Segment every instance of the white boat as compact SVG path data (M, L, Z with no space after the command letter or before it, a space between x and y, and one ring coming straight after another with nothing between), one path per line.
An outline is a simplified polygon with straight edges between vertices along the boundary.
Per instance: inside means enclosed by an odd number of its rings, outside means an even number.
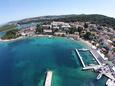
M97 80L99 80L102 76L101 72L97 77Z

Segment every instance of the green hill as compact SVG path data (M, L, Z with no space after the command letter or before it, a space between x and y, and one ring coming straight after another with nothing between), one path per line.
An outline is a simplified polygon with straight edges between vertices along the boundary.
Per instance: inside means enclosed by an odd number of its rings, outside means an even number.
M83 22L91 22L92 23L101 25L111 27L115 29L115 18L113 18L102 15L95 14L89 15L81 14L83 15L67 15L53 16L46 16L31 18L29 18L18 21L19 24L23 24L33 22L45 22L49 21L47 22L51 21L49 22L53 21L57 21L72 22L80 21Z
M90 22L95 24L99 24L99 25L111 27L115 29L115 18L113 18L102 15L92 14L94 15L77 15L65 16L64 18L56 19L55 20L59 21L72 22L78 21L85 22Z
M16 29L16 26L14 25L5 25L0 27L0 32L5 32L11 30Z
M21 25L22 24L33 23L37 22L35 23L39 23L42 22L40 23L48 22L57 21L70 22L74 22L78 21L85 22L90 22L95 24L99 24L99 25L111 27L115 30L115 18L113 18L102 15L95 14L89 15L81 14L83 15L67 15L53 16L44 16L40 17L28 18L18 21L12 22L11 21L12 25L5 25L1 27L0 28L0 33L2 31L6 31L11 30L16 28L15 24L20 24Z

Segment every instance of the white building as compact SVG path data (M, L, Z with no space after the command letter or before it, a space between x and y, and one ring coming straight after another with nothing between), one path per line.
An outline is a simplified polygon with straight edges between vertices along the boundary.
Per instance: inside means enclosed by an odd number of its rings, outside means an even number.
M63 29L67 29L72 27L68 24L70 23L60 22L53 22L52 23L51 22L52 28L57 29L61 29L59 28Z

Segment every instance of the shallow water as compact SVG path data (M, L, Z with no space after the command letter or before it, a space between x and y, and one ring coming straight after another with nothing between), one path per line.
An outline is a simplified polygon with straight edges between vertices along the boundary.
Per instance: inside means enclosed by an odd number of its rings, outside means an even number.
M52 70L53 72L52 86L105 86L105 82L106 78L104 76L102 80L97 81L96 78L96 74L90 71L82 71L82 66L74 50L75 50L76 47L77 49L86 47L88 47L79 41L74 41L64 38L48 38L45 37L41 38L29 38L12 42L4 43L0 43L0 86L43 86L45 78L46 71L48 70Z

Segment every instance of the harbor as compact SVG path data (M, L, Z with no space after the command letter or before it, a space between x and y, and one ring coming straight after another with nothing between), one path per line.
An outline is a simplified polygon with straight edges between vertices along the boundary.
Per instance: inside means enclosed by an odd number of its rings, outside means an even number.
M108 78L107 83L106 81L106 86L115 86L115 77L114 77L112 72L109 66L107 65L102 65L102 63L98 60L99 56L98 54L97 56L90 50L88 49L75 49L76 52L83 67L83 70L91 70L92 69L98 72L100 74L97 76L97 80L101 79L101 78L103 75ZM79 50L84 52L89 51L93 57L93 61L95 59L96 60L98 64L97 65L95 64L85 64L84 60L82 59L87 57L82 57L79 52ZM97 57L98 56L98 59ZM101 56L100 55L100 57L101 57Z
M77 48L76 51L76 52L80 60L83 67L83 70L94 69L96 70L97 69L101 67L102 66L98 59L95 57L94 57L95 59L96 62L97 60L98 65L97 65L93 63L89 64L85 64L83 60L83 58L80 54ZM89 51L92 52L90 50L86 49L78 49L81 51L85 51L83 52L87 51ZM92 54L91 52L92 56L94 56L93 54ZM93 58L93 60L94 60L94 59Z
M2 43L0 45L1 46L0 48L1 52L3 49L4 51L0 53L1 56L6 58L5 62L4 59L0 59L2 63L0 63L4 65L4 67L0 69L4 70L2 71L1 72L1 81L4 77L4 80L10 80L11 78L16 81L14 81L10 83L6 83L2 81L0 84L0 86L16 86L18 85L23 86L21 85L33 86L75 86L78 84L81 86L92 86L90 85L99 86L105 86L107 79L106 77L101 78L100 80L96 80L97 73L93 72L93 69L88 69L88 72L85 68L83 71L83 65L82 65L80 60L75 51L75 49L77 49L79 53L79 54L82 58L81 59L83 60L85 67L89 67L92 66L97 65L97 61L96 63L95 60L91 55L87 57L87 54L84 49L82 56L79 49L85 48L85 45L82 45L82 43L78 41L72 41L65 38L61 38L51 37L52 38L47 37L43 37L39 38L31 38L20 40L16 42L12 42L6 47L4 46L7 46ZM11 75L13 76L17 76L15 77L7 77ZM9 70L4 69L6 68L7 66ZM14 66L10 64L14 63ZM11 73L11 70L15 70L17 71L12 71ZM91 57L91 61L89 60ZM15 60L12 61L12 58L13 59ZM11 60L8 60L10 59L11 57ZM88 64L91 63L93 64ZM22 48L23 46L23 50ZM85 61L84 59L85 57ZM94 81L95 79L95 83Z

